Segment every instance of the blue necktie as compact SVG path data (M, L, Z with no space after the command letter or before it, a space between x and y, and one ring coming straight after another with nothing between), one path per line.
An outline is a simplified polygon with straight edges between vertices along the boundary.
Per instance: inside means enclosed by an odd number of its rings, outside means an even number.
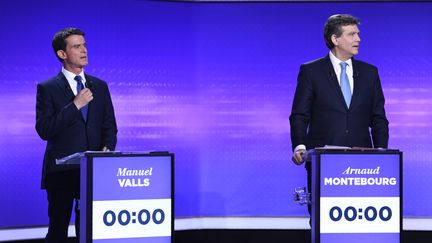
M340 83L342 94L343 92L344 99L347 105L347 107L350 107L351 97L351 90L349 80L346 72L346 68L348 64L344 62L342 62L340 63L341 69L340 79L341 85Z
M77 95L83 88L84 90L84 86L82 82L82 77L78 75L77 77L76 75L74 79L77 81ZM80 111L81 111L83 119L85 120L83 121L86 121L88 108L88 105L87 105L83 107L82 107Z

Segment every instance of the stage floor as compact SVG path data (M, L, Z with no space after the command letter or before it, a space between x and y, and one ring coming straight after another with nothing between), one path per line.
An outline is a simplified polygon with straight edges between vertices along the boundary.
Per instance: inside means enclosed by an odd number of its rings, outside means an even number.
M174 242L177 243L265 243L269 242L274 243L285 243L289 242L302 243L310 243L310 230L186 230L184 231L176 231L174 235ZM432 239L432 231L403 231L402 236L401 243L430 243ZM16 243L43 243L42 238L41 240L10 241ZM75 238L70 238L68 243L77 242Z

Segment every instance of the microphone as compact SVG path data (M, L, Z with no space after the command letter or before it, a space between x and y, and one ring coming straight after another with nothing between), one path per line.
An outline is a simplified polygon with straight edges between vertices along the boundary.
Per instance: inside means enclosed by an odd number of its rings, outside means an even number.
M92 90L93 86L92 82L90 80L86 80L85 87L91 90Z
M90 89L91 92L93 92L92 87L93 89L93 85L92 81L88 80L86 80L85 85L86 88ZM90 100L89 104L91 102Z
M355 71L354 72L354 76L353 74L354 78L358 78L359 74L359 72Z

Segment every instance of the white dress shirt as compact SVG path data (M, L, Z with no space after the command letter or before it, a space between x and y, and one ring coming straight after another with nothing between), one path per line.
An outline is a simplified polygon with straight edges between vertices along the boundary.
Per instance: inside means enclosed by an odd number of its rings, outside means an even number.
M62 68L62 72L66 78L75 96L77 95L77 82L75 79L75 78L77 75L67 70L63 67ZM85 86L86 82L84 72L84 70L78 75L81 76L82 82L85 88Z
M330 60L332 64L336 74L339 84L340 86L341 80L340 81L341 68L340 63L345 61L343 61L339 59L330 51L329 54ZM351 92L351 94L353 94L354 84L353 78L353 74L352 59L350 59L344 62L348 64L346 67L346 72L349 80Z

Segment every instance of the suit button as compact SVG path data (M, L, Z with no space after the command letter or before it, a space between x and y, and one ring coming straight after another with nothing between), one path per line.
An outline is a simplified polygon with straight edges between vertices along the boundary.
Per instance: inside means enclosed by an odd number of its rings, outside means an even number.
M349 130L345 130L346 134L350 133L349 132Z

